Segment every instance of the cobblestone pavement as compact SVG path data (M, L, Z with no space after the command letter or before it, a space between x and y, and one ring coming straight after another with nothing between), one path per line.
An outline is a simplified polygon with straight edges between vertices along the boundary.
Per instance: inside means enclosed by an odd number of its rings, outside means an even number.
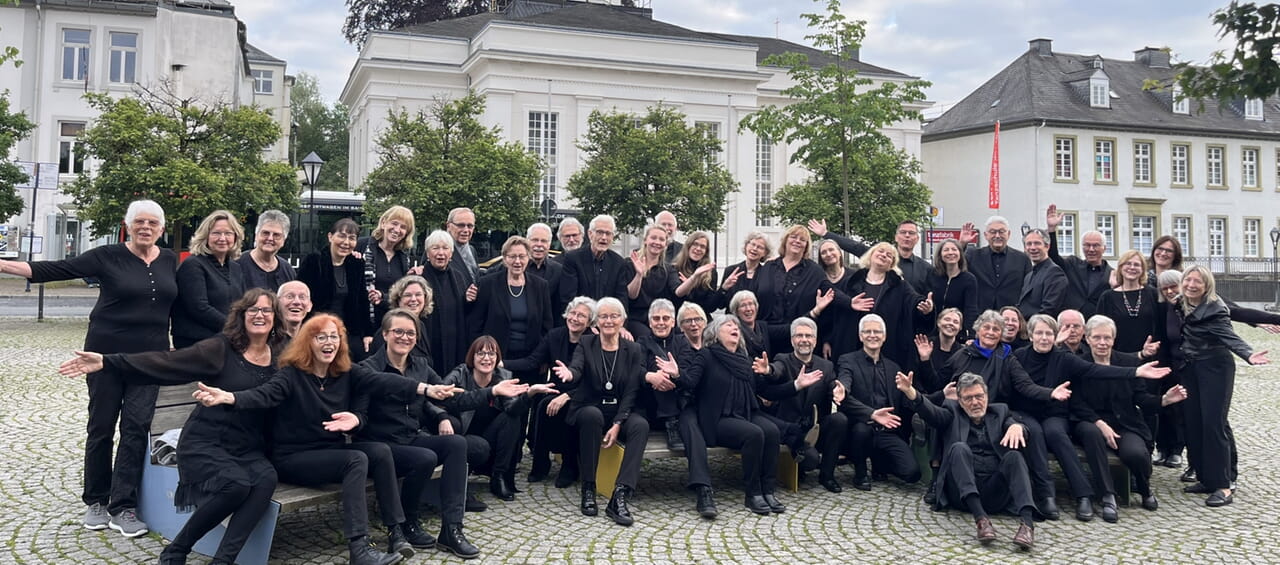
M1235 504L1222 509L1206 509L1202 496L1182 495L1177 471L1158 467L1153 482L1162 507L1152 514L1135 505L1121 509L1120 523L1062 521L1039 524L1035 552L1017 553L1009 541L1017 525L1008 515L995 520L1001 541L985 548L974 542L972 521L960 512L934 513L919 502L923 487L879 482L869 494L849 488L850 472L842 467L839 475L847 491L831 496L810 478L797 494L782 493L787 513L759 518L743 509L735 459L713 460L721 517L704 522L694 513L692 497L682 489L683 460L646 461L635 506L638 523L630 528L617 527L605 517L585 518L576 511L576 488L559 490L546 483L527 485L520 474L521 493L514 502L493 501L479 482L474 484L491 506L488 512L467 515L466 533L482 550L484 563L821 563L837 561L860 563L914 562L1091 563L1280 563L1280 535L1271 529L1280 497L1280 476L1273 471L1280 458L1267 443L1280 427L1280 367L1243 368L1238 372L1232 420L1241 453L1241 485ZM0 452L6 455L0 490L5 519L0 522L0 563L154 563L163 542L154 535L128 540L115 533L86 531L78 522L83 509L79 500L86 391L82 382L57 376L55 366L83 342L84 321L36 322L0 319ZM276 536L272 562L292 564L346 563L336 505L327 505L284 516ZM1280 359L1280 338L1242 327L1242 335L1257 346L1272 347ZM458 562L444 553L430 551L408 562ZM438 528L438 517L430 518L427 529ZM193 556L192 563L208 563L205 557Z

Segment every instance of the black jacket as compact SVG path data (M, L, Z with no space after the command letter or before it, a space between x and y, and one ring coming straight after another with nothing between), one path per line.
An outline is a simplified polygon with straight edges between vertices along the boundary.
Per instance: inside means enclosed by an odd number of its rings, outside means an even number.
M616 298L623 304L624 309L628 308L629 300L627 286L634 274L634 269L628 260L612 250L607 250L597 262L588 243L577 250L561 255L564 267L560 287L560 299L562 304L567 304L576 296L585 296L598 300L608 295Z
M367 391L359 391L352 409L364 423L356 437L363 441L378 441L393 444L410 444L419 434L422 428L434 434L440 421L448 416L445 411L423 396L397 389L388 394L374 396ZM431 368L427 359L410 353L403 376L423 383L438 384L442 379ZM386 349L374 353L359 364L373 371L400 374L388 361Z
M968 344L953 354L944 366L944 375L939 375L939 382L952 382L965 373L975 373L983 377L988 389L988 398L991 403L1011 403L1017 395L1031 401L1051 401L1052 388L1040 386L1029 376L1013 353L1011 348L1006 354L1004 344L997 345L995 351L988 359L977 348L975 344ZM940 391L930 398L935 402L941 402L942 394Z
M534 275L547 282L548 292L552 310L552 322L554 326L564 326L564 320L561 315L564 311L567 303L561 303L560 287L564 266L553 256L549 254L540 264L536 264L531 258L526 267L526 275ZM505 273L506 269L504 264L500 261L486 271L486 276L498 273Z
M1031 262L1023 252L1006 246L1002 273L996 273L992 261L993 252L990 246L978 248L969 247L966 251L966 259L969 272L973 273L978 282L977 289L978 293L977 306L980 311L991 310L998 310L1004 306L1018 305L1022 295L1024 278L1031 269Z
M353 256L346 257L342 266L345 273L348 290L345 300L342 304L331 304L335 295L335 280L331 257L328 247L305 256L298 270L298 280L307 284L310 290L315 312L329 312L341 317L352 340L373 335L373 323L364 276L364 261Z
M770 363L769 379L778 385L793 383L801 371L821 370L823 374L821 381L812 385L792 396L778 399L765 411L784 421L798 424L802 432L807 432L815 423L815 409L818 422L831 413L833 401L833 388L837 380L837 372L832 362L816 355L811 358L811 362L806 366L792 353L784 353Z
M554 327L539 341L537 347L527 357L516 359L504 359L503 366L514 373L530 373L537 372L541 374L553 366L557 360L568 365L572 360L573 352L577 345L570 341L571 337L568 327Z
M236 260L228 260L220 266L211 255L191 255L177 268L178 298L173 307L172 316L172 334L177 342L193 343L219 333L226 324L231 304L244 294L244 281L241 266Z
M1154 440L1142 414L1154 414L1160 409L1161 399L1147 390L1146 386L1131 379L1090 379L1073 385L1074 390L1069 405L1073 419L1084 422L1093 423L1100 419L1106 422L1118 433L1136 433L1149 444ZM1139 366L1142 362L1132 353L1112 352L1111 362L1119 368Z
M616 399L616 412L611 423L622 423L628 418L635 404L636 397L643 380L644 369L646 365L642 348L634 342L620 338L616 359L611 354L608 366L613 369L612 379L608 380L609 373L606 369L606 358L598 335L583 335L568 367L574 376L568 387L559 387L570 394L570 419L582 408L588 406L602 406L607 401ZM612 389L606 389L607 382L612 382Z
M902 418L904 422L910 421L913 409L911 403L903 393L896 388L895 377L901 369L894 361L882 355L879 363L875 363L865 351L859 350L842 355L838 361L838 380L845 387L846 397L839 409L848 415L851 422L869 422L873 412L881 408L892 407L894 414ZM883 371L883 377L887 379L887 394L888 404L882 405L874 401L874 388L878 377L875 365L879 365ZM903 435L910 434L911 426L903 426L896 431Z
M470 345L470 333L467 329L467 305L465 294L468 284L460 269L450 265L441 271L428 264L424 269L422 275L431 287L435 306L432 313L425 318L426 332L433 368L439 373L448 372L464 361L465 353Z
M916 306L925 299L897 273L890 270L885 276L879 295L870 313L879 314L885 321L885 339L882 354L909 371L919 364L919 357L914 346ZM866 313L850 310L851 314L847 322L855 339L848 349L841 349L833 345L833 355L837 356L861 349L862 345L856 330L861 319ZM861 269L851 276L844 291L851 298L868 290L866 279L869 269Z
M1043 387L1053 389L1065 382L1071 382L1070 388L1073 392L1072 401L1078 393L1078 388L1087 382L1121 379L1131 381L1136 378L1134 369L1130 367L1107 366L1094 363L1079 356L1063 347L1055 347L1042 355L1029 346L1015 350L1014 355L1035 383ZM1013 409L1040 419L1053 416L1067 417L1070 410L1066 404L1051 400L1034 400L1021 396L1015 396L1009 404Z
M509 342L511 329L511 297L506 275L505 271L501 273L485 275L478 284L477 298L471 305L468 320L471 341L482 335L490 335L496 339L504 352L514 350ZM541 339L552 327L552 315L550 297L547 282L536 276L526 276L523 292L527 308L525 351L532 351Z
M470 368L462 363L444 376L441 384L456 386L464 391L444 401L443 404L448 413L457 434L466 434L477 410L486 406L491 406L502 412L515 415L523 414L525 408L524 397L505 397L495 396L492 391L493 386L502 381L514 379L511 372L502 367L496 368L488 386L482 387L477 384Z
M689 349L680 366L680 376L677 380L677 386L694 391L694 399L697 404L698 424L709 446L717 445L717 425L722 416L728 398L725 392L731 389L733 380L738 378L731 369L719 360L711 348L720 348L721 354L726 351L721 345L708 343L698 350ZM796 395L794 386L790 381L776 382L754 373L749 380L752 389L750 411L759 410L757 395L776 402Z
M1253 352L1251 347L1234 332L1226 305L1220 300L1205 300L1188 314L1183 314L1182 337L1182 352L1188 361L1203 359L1222 354L1228 351L1247 361ZM1183 312L1181 305L1177 304L1171 307L1179 308L1179 313Z
M917 395L912 407L930 427L936 428L940 432L939 443L943 452L952 445L958 443L966 443L971 427L970 418L956 400L945 400L940 407L921 394ZM1006 405L999 403L989 403L983 419L988 439L999 457L1010 451L999 443L1011 425L1021 423ZM948 461L944 459L937 475L937 480L945 485L950 471ZM947 500L946 489L938 489L935 508L945 507L953 501Z
M1051 261L1047 259L1038 264L1034 264L1025 279L1018 304L1018 309L1027 320L1033 315L1041 313L1056 317L1062 308L1068 283L1067 279L1061 268Z
M1089 292L1088 283L1089 264L1084 259L1071 255L1065 257L1060 254L1057 240L1056 229L1049 233L1049 258L1063 270L1068 282L1064 301L1062 305L1062 309L1075 309L1081 312L1085 320L1097 313L1096 306L1102 293L1110 287L1110 279L1113 269L1110 264L1104 260L1101 266L1101 282Z

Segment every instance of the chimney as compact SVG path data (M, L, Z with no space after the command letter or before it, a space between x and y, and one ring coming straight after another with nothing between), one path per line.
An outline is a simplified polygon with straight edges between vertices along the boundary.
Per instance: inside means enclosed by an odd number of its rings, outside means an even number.
M1170 54L1168 50L1160 48L1150 47L1145 47L1135 51L1134 61L1152 68L1170 68Z
M1038 38L1029 41L1030 49L1038 55L1044 57L1052 56L1052 40L1047 38Z

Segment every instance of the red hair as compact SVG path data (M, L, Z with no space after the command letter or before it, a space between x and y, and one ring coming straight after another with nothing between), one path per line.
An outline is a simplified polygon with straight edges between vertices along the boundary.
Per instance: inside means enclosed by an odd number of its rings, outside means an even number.
M279 367L291 366L309 372L317 360L312 347L315 337L327 323L334 323L340 336L337 353L333 362L329 364L327 376L335 376L350 371L351 361L346 329L341 319L331 314L323 313L312 317L303 324L279 358Z

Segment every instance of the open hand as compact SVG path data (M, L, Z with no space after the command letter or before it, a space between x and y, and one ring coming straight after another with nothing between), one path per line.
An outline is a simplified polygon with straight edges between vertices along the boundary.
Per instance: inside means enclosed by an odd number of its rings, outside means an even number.
M330 432L348 432L353 430L360 425L359 418L353 413L345 411L331 414L331 420L322 423L324 430Z
M60 364L58 371L60 375L71 377L76 377L99 371L103 369L103 357L100 353L81 351L74 351L75 357Z
M901 418L893 413L894 407L886 407L875 410L871 415L871 419L878 424L887 429L897 429L901 424Z

